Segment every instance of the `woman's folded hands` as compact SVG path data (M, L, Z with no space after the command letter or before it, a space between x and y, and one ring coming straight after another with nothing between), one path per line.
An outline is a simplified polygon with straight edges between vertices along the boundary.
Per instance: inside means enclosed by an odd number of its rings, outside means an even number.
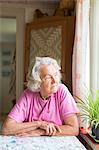
M60 129L59 125L53 124L55 123L45 121L41 121L41 124L39 128L45 130L45 135L51 136L56 134L57 132L61 133L61 129Z
M59 125L57 125L51 122L43 121L37 121L37 128L32 130L32 127L30 131L22 132L16 134L16 136L54 136L57 132L60 133L61 133L61 129L60 129Z

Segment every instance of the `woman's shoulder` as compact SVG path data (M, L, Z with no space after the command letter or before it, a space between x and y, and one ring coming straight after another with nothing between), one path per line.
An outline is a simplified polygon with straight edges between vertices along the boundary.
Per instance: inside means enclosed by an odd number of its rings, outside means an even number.
M36 95L37 92L34 92L27 88L27 90L26 88L23 92L23 95L31 96Z
M62 83L59 84L58 92L62 91L60 92L64 91L67 91L68 89L66 85Z
M57 93L58 97L63 98L68 96L66 95L70 95L70 91L69 91L67 86L64 84L60 83L59 86Z

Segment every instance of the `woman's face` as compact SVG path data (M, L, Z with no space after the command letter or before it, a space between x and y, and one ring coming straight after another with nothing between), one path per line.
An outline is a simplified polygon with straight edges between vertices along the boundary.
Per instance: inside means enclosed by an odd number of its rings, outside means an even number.
M42 81L41 86L41 92L45 93L44 94L49 96L54 93L57 92L59 81L60 80L59 77L59 73L55 68L53 65L42 65L40 69L40 76Z

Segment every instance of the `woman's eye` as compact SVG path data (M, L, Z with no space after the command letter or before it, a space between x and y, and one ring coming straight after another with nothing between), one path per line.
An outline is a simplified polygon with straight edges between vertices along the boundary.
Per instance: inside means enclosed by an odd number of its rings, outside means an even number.
M58 72L56 72L54 76L58 76Z
M46 77L46 81L48 79L51 79L50 75L49 77Z
M50 77L49 75L44 78L46 80L50 80L51 79L51 75Z

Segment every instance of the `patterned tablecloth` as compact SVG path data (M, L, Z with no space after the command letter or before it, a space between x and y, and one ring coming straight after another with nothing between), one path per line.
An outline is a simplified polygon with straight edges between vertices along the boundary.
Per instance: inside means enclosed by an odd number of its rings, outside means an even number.
M24 137L8 136L0 136L0 150L86 150L86 149L78 139L74 136L67 136L55 137L57 136L50 137L46 136L36 137Z

